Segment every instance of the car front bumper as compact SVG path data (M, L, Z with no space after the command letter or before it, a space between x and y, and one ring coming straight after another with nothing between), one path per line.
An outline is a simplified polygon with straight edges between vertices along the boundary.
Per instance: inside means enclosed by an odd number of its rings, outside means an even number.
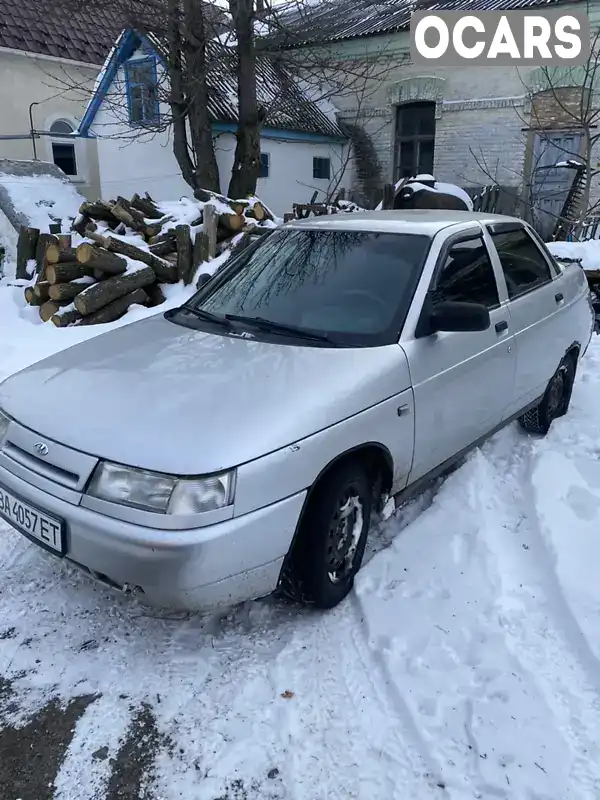
M305 491L253 512L210 526L188 530L157 530L121 521L63 500L33 486L0 466L0 485L40 510L66 521L66 558L106 585L137 594L142 601L158 606L194 609L209 609L267 595L276 589L284 559L290 547L306 495Z

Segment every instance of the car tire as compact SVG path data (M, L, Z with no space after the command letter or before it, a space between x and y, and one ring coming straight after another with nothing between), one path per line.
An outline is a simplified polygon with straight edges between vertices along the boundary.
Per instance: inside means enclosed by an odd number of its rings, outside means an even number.
M302 519L292 553L291 570L291 582L294 587L294 595L303 602L322 609L330 609L342 601L353 588L354 578L361 565L368 536L373 502L373 485L359 459L344 462L321 479L314 489Z
M569 406L575 377L577 361L575 354L568 354L563 360L551 379L539 404L525 413L518 420L522 428L528 432L545 436L548 432L553 421L567 413Z

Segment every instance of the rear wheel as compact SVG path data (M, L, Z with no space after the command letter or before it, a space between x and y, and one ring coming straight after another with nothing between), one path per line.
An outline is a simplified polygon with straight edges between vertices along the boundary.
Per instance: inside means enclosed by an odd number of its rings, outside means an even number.
M373 487L366 470L357 459L340 464L324 477L316 487L307 507L292 553L291 566L291 581L295 588L295 594L303 601L321 608L332 608L344 599L353 587L354 578L361 565L368 536L373 498Z
M528 432L543 435L547 434L553 421L567 413L570 402L576 369L576 354L569 354L561 363L549 383L542 399L538 405L524 414L519 420L520 425Z

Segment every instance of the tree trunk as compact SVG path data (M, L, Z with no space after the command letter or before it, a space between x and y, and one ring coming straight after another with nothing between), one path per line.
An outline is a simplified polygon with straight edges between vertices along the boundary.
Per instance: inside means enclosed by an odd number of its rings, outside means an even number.
M256 90L256 62L255 41L253 25L254 19L254 0L229 0L237 43L238 126L236 133L236 146L228 194L233 200L255 194L260 166L260 129L264 116L259 108Z
M127 311L131 305L136 304L143 305L148 302L148 296L143 288L138 288L116 299L101 308L95 312L83 317L79 324L84 325L101 324L115 321L122 317Z
M40 231L36 228L25 226L21 226L18 236L16 262L16 279L27 279L30 277L28 269L28 262L35 260L38 241Z
M124 273L127 269L128 265L127 261L123 258L106 250L98 248L88 243L82 243L76 249L76 254L77 262L93 270L100 270L103 272L116 275Z
M183 281L186 286L192 281L193 262L192 241L191 243L190 229L188 225L179 225L175 228L177 244L177 268L179 279Z
M208 110L209 94L207 80L208 67L206 50L208 37L205 27L204 19L205 5L192 0L167 0L167 29L168 51L167 68L170 84L169 104L171 109L173 137L173 152L184 179L196 194L204 188L219 191L219 178L212 134L212 123Z
M137 289L153 283L156 276L151 267L146 267L120 276L115 276L90 286L77 296L74 301L75 309L85 316L92 314L117 299Z
M103 245L108 251L126 256L132 259L146 264L151 267L154 271L158 280L165 283L177 283L179 279L177 268L150 252L137 247L127 242L109 236L103 238Z
M46 279L51 284L64 283L69 282L75 279L91 275L91 270L85 266L77 263L70 263L68 264L61 264L49 265L46 269Z

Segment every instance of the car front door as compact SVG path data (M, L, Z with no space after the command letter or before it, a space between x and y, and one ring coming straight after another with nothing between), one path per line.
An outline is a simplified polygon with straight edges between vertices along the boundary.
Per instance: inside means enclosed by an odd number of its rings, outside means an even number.
M509 302L510 317L515 339L515 355L516 365L513 401L507 411L507 415L512 415L538 399L543 393L550 379L556 370L569 343L556 340L560 335L561 327L556 325L556 315L561 313L565 306L566 292L562 275L554 272L550 263L524 225L516 223L495 223L486 227L492 243L490 250L493 261L497 259L505 278Z
M491 324L487 330L475 332L441 332L420 336L418 322L403 338L402 344L408 357L415 402L415 440L413 466L409 481L413 482L454 457L498 426L512 397L515 368L512 333L506 299L506 288L500 271L490 259L482 229L478 227L469 232L451 235L441 248L423 304L424 309L441 301L460 301L484 304L489 309Z

